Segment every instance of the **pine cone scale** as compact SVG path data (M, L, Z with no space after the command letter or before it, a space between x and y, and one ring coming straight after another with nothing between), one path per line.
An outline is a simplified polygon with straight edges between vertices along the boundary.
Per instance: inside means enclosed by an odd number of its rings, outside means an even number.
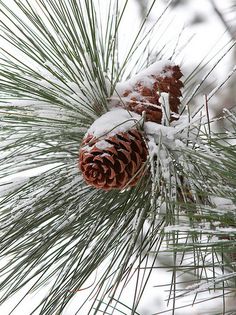
M119 152L118 155L119 158L126 164L130 161L131 157L131 152L128 151L121 148L118 152Z
M112 164L111 167L113 167L115 163L115 161L112 155L106 155L102 158L104 158L103 160L103 162L105 158L107 165L108 164L109 166L110 162Z
M117 166L117 171L122 173L122 171L123 173L126 167L126 165L122 160L118 159L117 160L117 164L119 164L118 168Z

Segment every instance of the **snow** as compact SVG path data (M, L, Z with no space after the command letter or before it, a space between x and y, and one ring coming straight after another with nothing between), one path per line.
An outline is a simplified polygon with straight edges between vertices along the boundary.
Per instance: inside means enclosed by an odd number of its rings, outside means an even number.
M164 93L161 93L160 101L162 110L162 125L169 125L170 119L170 112L169 99L169 95L170 94L162 92Z
M88 130L86 134L87 135L92 135L97 138L99 138L105 136L111 136L121 132L126 132L131 129L136 127L142 120L142 116L132 112L130 112L124 109L118 109L116 108L106 113L100 117L96 120L95 121Z
M145 136L147 138L150 158L160 153L158 145L160 141L172 150L176 149L180 149L187 146L185 143L187 138L186 133L191 122L186 117L182 119L179 123L172 126L167 126L155 123L156 122L143 122L142 116L124 109L114 108L97 119L91 126L87 131L86 136L91 135L97 138L101 138L105 136L112 136L122 132L126 132L132 128L136 128L138 124L143 127ZM109 146L109 143L102 139L95 145L100 149L104 149ZM193 125L197 120L196 118L192 120ZM165 160L160 156L160 160ZM168 96L164 95L164 99ZM86 147L86 149L90 149ZM165 177L169 177L169 175Z
M145 125L145 130L146 134L154 135L162 135L168 138L169 139L174 139L174 134L176 133L176 129L173 127L166 126L159 124L158 124L154 122L146 122Z
M195 228L189 226L189 225L182 224L180 225L174 225L166 226L164 230L166 234L167 233L175 232L177 231L183 234L190 232L194 233L195 232L201 234L212 234L213 236L223 234L223 235L228 234L232 234L232 235L236 234L236 228L229 227L225 228L221 227L217 227L214 229L212 229L208 228L206 224L204 224L204 230L203 227ZM210 240L206 239L206 243L209 243L209 241ZM202 239L201 242L203 245L204 247L204 242Z
M216 196L212 196L211 198L211 202L215 204L215 206L219 209L228 211L233 210L235 210L235 206L232 200L225 198Z
M159 148L154 138L150 136L147 136L148 141L148 145L149 153L150 157L152 158L157 155L157 154L159 150L158 150Z
M174 62L173 62L169 60L161 60L152 64L148 67L142 71L138 74L133 77L130 81L133 82L138 82L142 80L143 78L154 75L156 76L159 75L163 77L169 76L173 75L171 71L164 73L163 74L163 69L170 66L174 66L175 65Z
M185 294L191 294L189 295L197 294L197 293L205 291L211 288L215 287L216 284L219 283L221 284L222 282L227 280L232 279L236 276L236 272L231 272L231 273L223 275L218 275L210 281L210 280L205 281L205 280L195 284L187 286L184 290L188 292Z
M29 181L29 178L25 177L27 178L21 177L23 178L19 177L18 178L14 178L14 180L7 182L4 183L3 180L0 180L0 195L3 196L11 193L15 191L19 188L25 184Z
M148 140L149 154L151 157L159 155L159 144L161 143L163 144L168 148L172 150L179 150L184 147L186 147L185 143L187 139L185 132L181 132L186 128L185 126L187 125L181 126L166 126L152 122L146 122L144 125L144 131Z
M168 182L170 181L171 174L170 173L170 167L172 160L168 155L168 152L166 150L162 149L159 152L158 157L160 161L161 165L161 173L163 178Z
M107 148L112 147L112 145L106 141L105 140L101 140L97 142L96 143L96 147L101 150L103 150Z
M154 76L158 76L163 78L165 77L169 77L172 75L172 71L170 70L164 72L163 70L167 67L176 65L171 61L169 60L162 60L154 63L128 80L120 82L117 83L115 91L111 98L113 101L120 100L125 101L129 101L131 97L135 97L138 101L140 97L140 94L136 92L132 92L127 98L122 97L125 91L134 91L135 86L137 83L141 83L146 87L151 89L155 80ZM116 103L110 103L113 107Z

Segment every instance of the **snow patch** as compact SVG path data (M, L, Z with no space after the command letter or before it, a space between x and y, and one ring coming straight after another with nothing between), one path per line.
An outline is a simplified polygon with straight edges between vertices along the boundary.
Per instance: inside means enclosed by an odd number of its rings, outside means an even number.
M148 76L149 77L154 75L154 76L167 77L171 77L172 75L172 71L162 71L167 67L173 66L175 65L172 61L168 60L162 60L154 63L136 75L131 79L127 81L131 83L131 84L135 84L138 82L146 82L143 80L146 80ZM151 78L148 78L148 79L149 80Z
M171 114L170 110L169 99L169 95L170 94L162 92L164 93L161 93L161 96L159 100L160 100L162 112L162 122L161 120L162 125L168 126L170 123L170 114Z
M88 130L86 134L87 135L92 135L97 138L99 138L105 136L112 136L118 133L125 132L133 128L136 128L137 124L141 122L143 117L133 112L130 112L124 109L113 109L100 117L96 120L95 121Z
M112 147L112 145L106 141L105 140L101 140L97 142L96 143L95 145L98 149L103 150L107 148Z
M137 83L141 83L144 86L148 88L152 89L153 85L156 80L155 79L156 76L163 78L172 76L173 72L172 70L166 70L167 67L173 66L175 65L172 61L168 60L161 60L163 61L158 61L154 63L128 80L122 82L118 82L115 89L115 93L112 95L111 100L114 102L111 102L111 106L115 106L115 102L122 100L123 102L124 100L122 97L125 91L134 91L135 85L137 85ZM130 97L126 100L129 101L129 98L134 96L139 100L140 96L138 92L137 95L132 92L132 93L133 94L128 96Z

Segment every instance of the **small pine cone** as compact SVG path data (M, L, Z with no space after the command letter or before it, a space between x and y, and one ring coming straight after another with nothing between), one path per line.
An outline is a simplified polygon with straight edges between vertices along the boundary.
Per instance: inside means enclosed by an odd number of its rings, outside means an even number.
M87 135L83 141L82 144L79 155L79 167L87 184L104 190L119 189L130 186L135 186L144 173L144 164L147 159L147 149L141 133L136 129L131 129L126 132L120 132L114 135L108 135L103 137L102 140L96 138L92 135Z
M180 70L179 66L175 65L176 66L168 66L164 68L162 76L154 76L156 81L154 84L154 90L158 92L164 92L169 94L169 100L170 110L178 114L179 104L180 106L180 99L178 99L182 96L181 89L183 86L183 82L179 79L181 78L183 74Z
M123 92L123 97L129 98L122 106L129 110L141 115L144 110L146 113L146 120L155 122L160 124L162 120L162 112L160 100L160 93L167 93L169 96L169 103L171 114L170 121L176 120L176 115L174 115L179 113L180 97L182 96L181 89L183 86L183 82L179 79L183 76L178 65L169 65L164 67L160 73L156 75L150 75L147 77L151 83L151 87L147 87L145 81L147 80L137 82L134 87L134 90L127 90Z

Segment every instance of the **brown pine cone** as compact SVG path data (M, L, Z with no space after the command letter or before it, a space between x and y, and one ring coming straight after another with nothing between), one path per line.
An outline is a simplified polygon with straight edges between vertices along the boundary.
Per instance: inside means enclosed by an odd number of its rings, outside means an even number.
M144 164L147 159L148 151L141 133L136 129L131 129L126 132L120 132L114 135L108 135L98 139L91 135L87 135L83 141L82 144L79 155L79 167L87 184L104 190L119 189L130 186L135 186L144 173L145 169Z
M162 71L158 75L153 74L147 76L150 80L151 86L147 87L145 82L139 81L134 85L134 90L125 90L121 96L129 99L123 102L124 103L120 105L129 110L137 113L141 115L144 110L146 113L146 120L155 122L160 124L162 119L162 112L160 100L160 93L167 93L169 96L169 104L171 113L170 117L170 121L176 120L176 114L178 114L179 107L180 103L180 97L182 96L181 89L183 86L183 82L179 79L183 76L178 65L169 65L164 67Z

